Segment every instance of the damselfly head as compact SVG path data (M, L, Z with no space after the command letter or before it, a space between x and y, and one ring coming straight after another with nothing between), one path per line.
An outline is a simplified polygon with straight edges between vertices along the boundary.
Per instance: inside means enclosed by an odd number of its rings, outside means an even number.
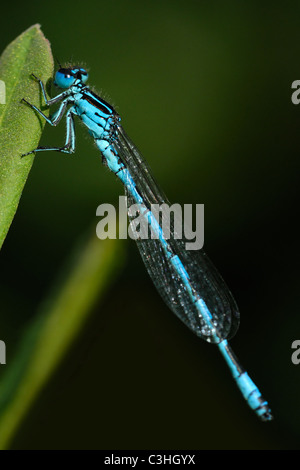
M76 66L77 67L61 68L56 72L55 76L54 85L64 89L71 87L75 82L77 80L85 84L88 78L88 74L86 70L80 67Z

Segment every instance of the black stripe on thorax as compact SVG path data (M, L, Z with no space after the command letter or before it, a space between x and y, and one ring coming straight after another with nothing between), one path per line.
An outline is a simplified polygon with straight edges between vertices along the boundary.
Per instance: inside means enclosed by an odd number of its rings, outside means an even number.
M87 101L96 108L98 109L105 114L116 114L116 113L113 107L106 102L101 98L91 91L89 90L87 93L85 92L82 93L82 99L84 99Z

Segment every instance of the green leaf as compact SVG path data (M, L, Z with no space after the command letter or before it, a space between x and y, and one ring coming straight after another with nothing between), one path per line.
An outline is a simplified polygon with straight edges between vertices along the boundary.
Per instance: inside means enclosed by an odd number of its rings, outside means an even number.
M49 42L45 38L38 25L34 25L19 36L5 49L0 59L1 100L0 105L0 249L6 236L18 206L22 191L32 165L34 156L30 155L21 159L21 155L37 147L43 129L44 123L32 110L20 101L24 97L30 102L40 107L42 105L40 89L36 81L32 79L31 73L34 73L46 83L53 74L53 60ZM5 88L5 104L1 104L4 96L4 86Z
M0 450L6 449L30 407L76 337L80 333L81 329L97 299L103 297L108 287L117 275L124 262L124 244L116 240L98 240L93 230L92 235L77 248L68 264L68 268L59 281L58 286L41 307L34 320L25 332L22 342L16 355L0 385Z

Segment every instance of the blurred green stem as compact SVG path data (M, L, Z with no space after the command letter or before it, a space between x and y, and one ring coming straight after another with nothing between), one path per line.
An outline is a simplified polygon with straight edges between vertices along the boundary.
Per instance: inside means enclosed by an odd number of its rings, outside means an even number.
M44 385L60 362L73 341L80 331L97 299L103 296L108 286L116 276L124 261L123 250L123 244L115 240L99 241L94 232L74 256L69 269L58 289L41 308L32 324L25 333L22 343L13 363L9 365L7 375L0 385L0 449L6 449L31 405Z

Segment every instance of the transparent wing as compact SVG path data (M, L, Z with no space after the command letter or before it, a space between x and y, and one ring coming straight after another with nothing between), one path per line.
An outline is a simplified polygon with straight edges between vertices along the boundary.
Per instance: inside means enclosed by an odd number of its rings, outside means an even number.
M160 241L155 239L140 239L136 240L141 255L148 272L161 296L170 308L195 334L209 342L218 342L226 338L230 338L236 333L239 323L239 312L234 298L220 275L203 250L199 251L189 251L185 249L185 239L177 239L173 223L171 227L170 239L168 241L171 251L179 257L189 277L191 285L199 297L203 299L212 316L212 320L217 332L217 336L207 324L187 290L182 279L175 270ZM147 208L151 210L151 204L162 204L168 202L166 198L157 185L152 176L149 168L135 146L125 133L122 127L118 125L117 138L114 145L122 161L130 172L139 193L142 197ZM136 202L125 187L128 199L128 207Z

